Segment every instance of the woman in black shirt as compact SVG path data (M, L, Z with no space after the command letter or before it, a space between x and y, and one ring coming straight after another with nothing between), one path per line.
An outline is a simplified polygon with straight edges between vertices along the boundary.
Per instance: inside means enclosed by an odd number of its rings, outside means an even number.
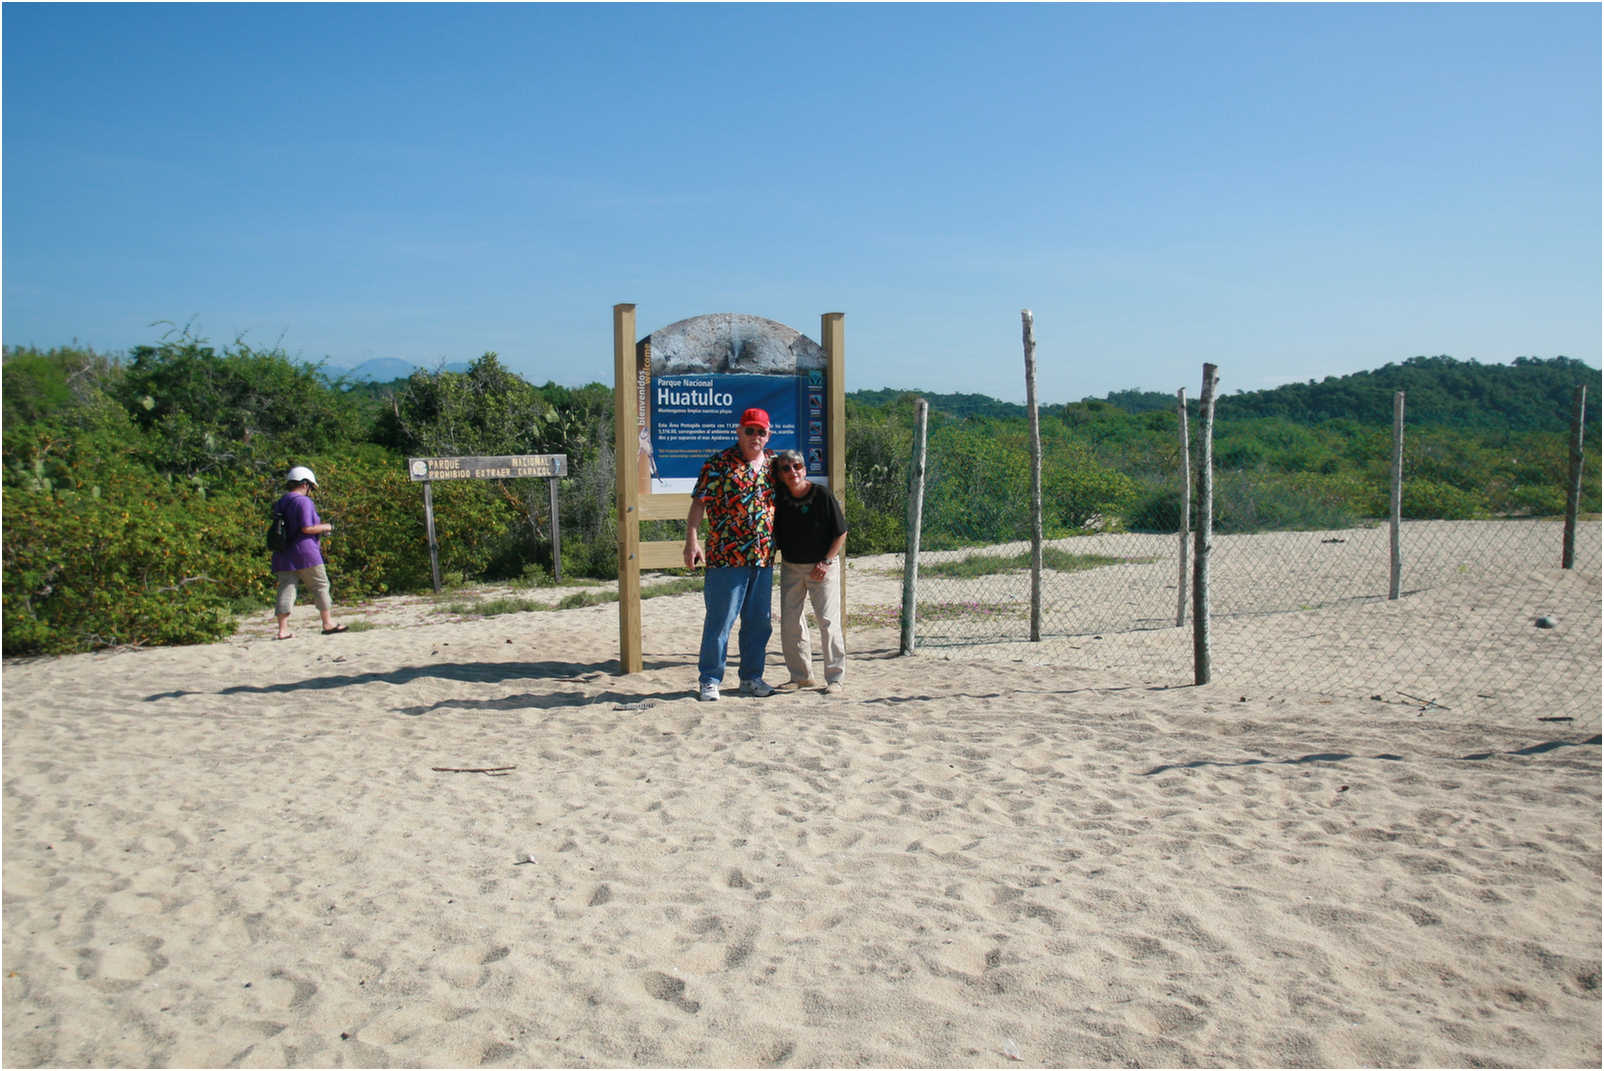
M842 692L846 652L841 617L841 557L847 534L843 511L834 494L808 480L804 457L796 450L777 451L772 465L776 480L774 535L781 558L781 646L791 679L782 691L817 686L811 674L811 637L806 619L806 606L810 602L819 627L824 667L824 687L830 693Z

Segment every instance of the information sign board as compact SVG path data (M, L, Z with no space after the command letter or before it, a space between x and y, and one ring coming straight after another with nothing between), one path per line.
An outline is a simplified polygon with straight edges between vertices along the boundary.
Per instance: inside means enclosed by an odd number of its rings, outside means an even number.
M438 593L441 589L438 546L435 529L432 490L433 481L441 480L547 478L549 492L554 579L561 580L561 544L557 479L567 475L567 458L565 454L547 455L462 456L407 459L410 482L423 482L426 527L434 589Z
M760 317L737 314L715 314L678 322L639 341L636 363L636 424L638 436L638 486L641 494L690 493L707 458L735 443L740 414L749 407L763 408L771 417L770 451L796 449L806 459L810 481L828 487L827 359L821 347L792 328Z
M549 455L471 456L425 458L410 458L407 465L410 481L462 479L505 479L562 477L567 475L567 459L565 454Z

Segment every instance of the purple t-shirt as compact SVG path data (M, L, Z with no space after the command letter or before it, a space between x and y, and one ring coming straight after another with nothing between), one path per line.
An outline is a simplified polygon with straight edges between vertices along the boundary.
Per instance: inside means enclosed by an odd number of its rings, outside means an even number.
M271 568L273 572L286 572L324 564L318 537L303 534L303 528L319 525L321 521L311 497L287 491L275 505L275 509L285 516L291 540L287 549L272 553Z

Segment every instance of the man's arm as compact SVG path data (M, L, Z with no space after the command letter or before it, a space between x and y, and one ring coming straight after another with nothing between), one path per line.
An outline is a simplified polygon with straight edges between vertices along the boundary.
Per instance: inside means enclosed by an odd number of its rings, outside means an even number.
M701 499L694 497L686 519L687 531L682 557L686 567L691 568L704 562L704 555L698 539L698 530L705 513L705 502Z

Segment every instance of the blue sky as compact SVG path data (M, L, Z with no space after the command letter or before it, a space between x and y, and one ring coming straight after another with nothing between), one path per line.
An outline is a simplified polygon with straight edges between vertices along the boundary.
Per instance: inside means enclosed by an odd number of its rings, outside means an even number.
M1019 309L1035 311L1040 400L1057 403L1131 387L1197 394L1203 361L1218 363L1225 392L1364 370L1427 353L1491 363L1563 355L1601 364L1601 8L1598 4L1222 5L7 4L3 6L3 341L8 345L89 345L112 353L159 339L168 320L221 344L235 339L345 366L387 356L431 367L492 351L534 383L611 382L611 306L635 302L640 334L693 315L735 311L777 319L817 339L821 312L845 312L848 389L891 387L1024 398Z

